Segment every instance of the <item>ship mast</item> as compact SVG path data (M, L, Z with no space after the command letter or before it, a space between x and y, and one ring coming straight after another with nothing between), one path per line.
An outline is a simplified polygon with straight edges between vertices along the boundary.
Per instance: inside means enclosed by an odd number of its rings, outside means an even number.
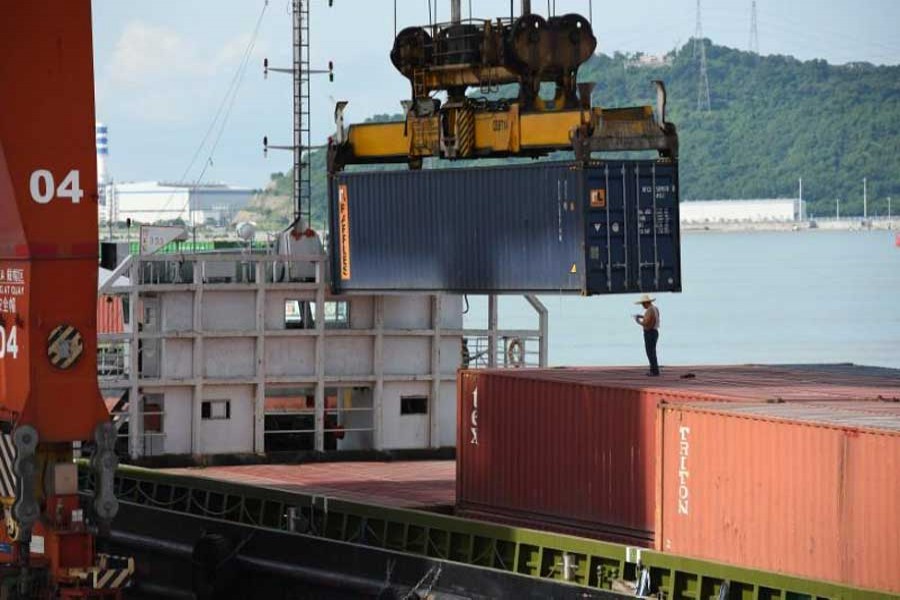
M292 66L288 68L269 67L268 59L264 59L264 72L266 76L269 71L292 74L293 110L293 136L291 145L269 145L268 136L264 137L264 153L270 149L289 150L293 152L293 176L292 201L294 209L292 227L308 228L312 226L312 173L310 152L313 148L311 138L311 75L327 74L333 82L333 64L330 60L326 69L311 69L310 18L310 0L292 0Z

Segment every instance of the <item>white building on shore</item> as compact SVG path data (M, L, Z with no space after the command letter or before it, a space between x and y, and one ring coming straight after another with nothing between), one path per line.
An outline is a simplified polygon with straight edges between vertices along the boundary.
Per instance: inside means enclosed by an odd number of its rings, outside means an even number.
M120 222L130 219L136 223L150 224L181 219L186 224L202 225L206 224L229 225L239 211L248 205L254 196L254 190L220 184L177 184L154 182L136 182L132 183L111 183L106 192L107 214L104 221Z
M779 199L719 200L689 200L680 202L680 223L685 224L730 223L757 223L792 222L800 219L805 210L801 211L802 202L795 198Z

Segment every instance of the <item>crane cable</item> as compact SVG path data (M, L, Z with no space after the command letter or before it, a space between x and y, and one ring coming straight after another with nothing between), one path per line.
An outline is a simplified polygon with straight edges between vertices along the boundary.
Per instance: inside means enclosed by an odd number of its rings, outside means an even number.
M179 187L184 185L188 180L188 176L215 129L219 125L219 131L205 161L203 169L192 185L194 187L199 184L212 162L212 158L222 136L248 66L252 52L257 41L262 22L269 5L269 0L264 0L263 5L247 47L212 120L201 141L178 182ZM161 210L166 210L174 197L174 191L169 197ZM187 201L189 208L190 194Z

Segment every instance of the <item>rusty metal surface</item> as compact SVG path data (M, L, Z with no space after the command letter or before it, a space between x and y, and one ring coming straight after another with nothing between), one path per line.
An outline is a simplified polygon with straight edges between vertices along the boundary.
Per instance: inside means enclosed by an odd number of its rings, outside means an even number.
M670 405L661 409L661 458L658 482L660 502L658 547L663 551L862 587L900 592L900 402L881 402L743 405Z
M601 384L587 373L553 371L557 378L541 377L539 372L463 372L458 386L459 434L457 445L457 506L468 514L492 515L520 522L532 521L536 527L641 545L652 545L655 507L654 484L656 441L656 409L665 394L662 390ZM682 401L703 401L704 395L681 394Z
M657 406L662 402L674 403L709 402L856 402L865 398L900 397L900 381L895 370L836 367L808 368L769 366L668 367L660 378L647 378L642 368L580 368L461 371L458 387L457 506L467 515L493 518L530 526L637 544L652 545L656 525Z
M717 408L718 411L737 417L795 421L823 426L886 433L900 433L900 401L885 401L831 402L827 401L811 402L799 402L770 404L750 404Z
M316 463L296 465L263 465L172 469L167 471L172 473L254 485L386 506L424 509L451 507L454 502L455 461L437 461L354 462Z
M900 370L844 364L823 365L760 365L684 366L667 368L661 377L650 379L644 376L645 369L629 367L575 367L521 370L507 374L511 377L559 381L651 391L675 397L697 395L710 399L738 400L768 402L775 401L810 401L884 399L900 400Z

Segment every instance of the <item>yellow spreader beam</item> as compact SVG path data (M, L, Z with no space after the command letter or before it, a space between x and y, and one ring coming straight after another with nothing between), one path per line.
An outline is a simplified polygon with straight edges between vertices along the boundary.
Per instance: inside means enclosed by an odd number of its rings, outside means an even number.
M501 107L481 108L469 103L447 105L423 117L410 110L405 121L395 122L355 124L345 130L341 127L343 104L338 110L338 133L331 143L330 166L333 173L350 164L408 162L412 168L420 167L422 159L429 157L456 159L520 156L539 156L561 150L574 150L578 159L589 159L592 153L637 150L658 151L661 157L677 158L678 142L675 126L665 121L665 92L660 82L658 107L645 106L609 109L594 107L590 108L520 112L519 103L511 102Z

